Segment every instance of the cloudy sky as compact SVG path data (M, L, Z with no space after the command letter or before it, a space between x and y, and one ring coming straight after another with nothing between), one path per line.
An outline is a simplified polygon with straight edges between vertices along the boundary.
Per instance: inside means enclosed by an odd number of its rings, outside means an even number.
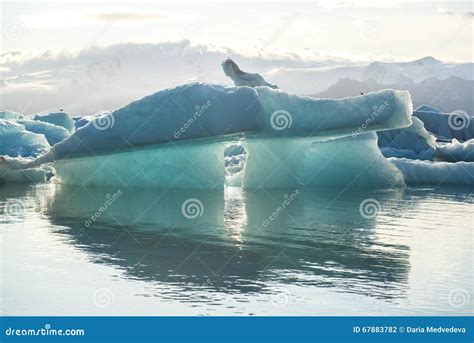
M83 1L79 2L65 1L42 2L38 1L16 1L12 2L2 1L2 51L21 50L42 50L83 49L93 46L104 46L116 43L132 42L137 43L178 41L187 38L191 43L231 48L244 53L257 54L276 51L291 52L302 56L318 54L366 61L375 59L398 60L414 59L429 55L444 60L473 61L473 2L393 1L308 1L304 2L288 1L198 1L165 1L141 2Z

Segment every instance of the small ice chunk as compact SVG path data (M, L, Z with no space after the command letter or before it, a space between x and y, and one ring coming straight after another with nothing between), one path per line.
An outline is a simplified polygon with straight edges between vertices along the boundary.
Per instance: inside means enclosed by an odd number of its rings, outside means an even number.
M225 75L232 79L236 87L237 86L246 86L251 87L264 86L272 88L278 88L277 86L269 83L265 81L261 75L257 73L249 73L242 71L234 61L229 58L222 62L222 67Z
M413 160L402 158L390 158L389 160L402 172L407 185L474 185L474 162L458 162L454 163L446 162L433 162L429 161Z
M451 143L444 144L443 142L439 144L436 150L436 154L438 158L445 161L454 162L461 161L470 162L474 162L474 139L461 143L457 139L453 139Z
M54 112L56 113L51 113L43 115L37 114L33 119L38 121L47 122L55 125L60 126L66 129L71 133L75 130L75 126L74 121L69 114L68 114L64 112Z
M425 130L423 122L416 117L412 117L413 124L405 128L378 132L378 145L385 157L403 157L413 159L420 159L433 160L436 148L436 142L434 137Z
M22 115L16 112L8 110L4 110L6 111L0 111L0 119L16 120L17 119L21 117L22 117Z
M44 135L31 132L25 130L25 126L10 120L0 119L0 155L4 155L14 157L35 157L47 152L49 150L50 146Z
M61 141L70 136L70 132L63 127L52 124L45 122L25 119L21 119L16 122L24 126L27 131L39 134L43 134L47 140L50 145L53 145Z

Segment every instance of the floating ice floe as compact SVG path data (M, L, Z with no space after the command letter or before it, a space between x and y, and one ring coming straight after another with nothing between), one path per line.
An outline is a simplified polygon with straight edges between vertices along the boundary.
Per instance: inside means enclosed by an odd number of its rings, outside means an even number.
M58 126L50 123L36 120L23 119L19 119L15 122L24 126L26 131L38 134L43 135L51 146L61 141L70 136L70 132L62 126Z
M388 158L403 174L405 183L408 185L431 185L435 186L440 185L474 185L474 163L470 162L459 162L455 163L443 162L436 162L416 160L412 160L404 158Z
M37 121L46 122L54 125L59 126L64 128L70 132L72 132L75 130L75 126L74 121L69 114L68 114L64 112L53 112L55 113L43 114L39 115L41 114L35 115L33 119Z
M426 130L437 136L438 139L448 141L455 138L461 141L466 141L474 138L474 117L469 115L463 111L455 111L451 113L445 113L435 112L436 109L425 105L418 108L414 111L413 115L419 118L424 124Z
M24 125L12 120L0 119L0 155L3 155L13 157L22 157L37 156L47 152L50 148L50 145L44 135L31 132L26 130Z
M436 151L437 158L444 161L455 162L461 161L470 162L474 162L474 139L461 143L457 139L453 139L452 143L442 143L438 144Z
M392 157L427 160L433 160L436 150L436 141L434 137L427 132L422 121L416 117L412 117L413 124L406 128L378 132L378 145L385 157Z
M22 115L18 113L13 111L6 110L4 111L0 111L0 119L13 120L19 119Z

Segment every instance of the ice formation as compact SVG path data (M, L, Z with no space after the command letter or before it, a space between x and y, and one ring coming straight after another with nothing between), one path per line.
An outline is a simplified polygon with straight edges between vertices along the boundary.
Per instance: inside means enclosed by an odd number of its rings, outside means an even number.
M455 163L443 162L433 162L429 161L413 160L402 158L390 158L389 160L403 173L405 184L410 185L474 185L474 163L470 162L459 162Z
M63 112L54 112L56 113L51 113L43 115L38 115L34 116L33 120L45 122L58 126L59 126L64 128L70 132L73 132L75 129L75 127L73 119L67 113Z
M25 178L21 170L44 179L49 177L50 172L44 164L53 166L57 181L65 184L189 188L222 188L226 183L247 188L274 188L295 186L380 187L391 187L414 183L456 183L474 184L469 172L473 169L474 164L464 162L456 163L419 161L384 157L377 146L378 134L381 138L382 148L397 150L402 157L427 158L435 149L434 140L424 129L420 120L411 117L412 107L409 92L389 90L338 100L303 97L267 87L234 87L197 83L192 83L161 91L116 110L87 118L70 136L52 146L50 150L33 160L19 160L3 159L0 164L0 173L5 180ZM14 122L3 131L16 134L25 130L25 126Z
M403 157L411 159L433 160L436 150L436 142L434 137L425 130L423 122L416 117L412 117L413 124L406 128L378 132L378 145L385 157Z
M469 115L463 111L456 111L452 113L443 113L430 111L426 111L426 109L436 110L437 109L426 107L417 108L412 115L419 118L424 124L426 130L437 136L438 139L443 140L450 140L454 138L464 141L474 138L474 117Z
M236 87L237 86L250 86L248 87L266 86L272 88L279 88L275 85L273 85L265 81L263 77L259 74L255 73L249 73L242 71L234 61L229 58L222 63L222 67L225 75L232 79Z
M37 156L48 151L50 146L44 135L31 132L26 130L24 125L20 124L13 120L0 119L0 155L3 155L13 157L24 157Z
M242 178L242 186L246 188L282 188L290 185L319 186L333 186L338 187L351 186L359 188L386 188L403 185L403 177L399 170L389 163L381 153L377 146L377 137L375 133L371 132L358 135L332 139L296 138L257 140L248 140L244 143L248 156Z
M50 123L36 120L20 119L15 122L24 126L25 130L33 133L40 134L44 135L49 144L53 145L61 141L70 136L70 132L62 126L58 126Z
M49 153L39 158L41 163L72 156L109 153L126 148L155 144L186 141L192 139L213 139L231 134L244 133L255 133L259 138L276 137L303 137L321 135L329 136L357 134L361 132L403 127L410 124L411 102L408 92L389 90L341 100L316 99L294 95L264 87L251 88L247 87L228 87L198 83L194 83L161 91L130 104L115 111L96 117L89 123L77 130L68 138L53 146ZM376 116L372 110L379 105L384 107Z
M46 165L30 168L11 168L17 164L20 167L29 162L30 160L27 158L18 157L14 158L6 156L0 156L0 184L7 182L28 183L37 183L44 182L52 178L54 174L54 169L50 166Z
M5 110L7 111L0 111L0 119L15 120L21 117L22 117L21 114L18 113L13 111Z
M437 158L444 161L455 162L461 161L470 162L474 162L474 139L467 141L462 143L455 139L450 143L445 144L441 143L437 146L436 152Z
M352 138L360 127L367 131L409 125L411 108L408 94L404 92L386 91L338 101L301 97L263 87L251 88L244 87L234 88L201 84L192 84L160 92L93 120L78 130L69 138L55 145L50 152L39 158L40 162L53 161L60 182L75 184L107 185L128 184L136 186L180 187L185 188L217 188L225 185L224 143L210 143L231 133L247 133L246 147L255 155L245 168L245 175L254 175L255 180L243 182L244 186L249 188L261 186L257 179L266 178L278 166L265 162L266 157L256 151L264 147L279 154L297 147L303 154L299 157L311 156L311 144L317 137L322 141L346 135L352 137L343 144L353 155L353 145L358 146L368 156L375 153L373 168L384 167L379 171L369 173L355 184L374 186L385 186L390 184L378 177L386 171L391 171L386 177L394 184L400 184L400 178L390 164L386 163L377 148L375 134L360 140ZM234 174L242 170L246 155L228 159L228 172ZM301 182L292 178L265 182L266 187L279 187ZM314 185L323 182L311 178L311 164L305 164L306 183ZM285 168L279 165L279 169L291 168L300 170L303 165L295 158L293 163L288 161ZM385 104L382 111L375 116L370 110L377 104ZM255 173L250 171L256 158L259 171ZM343 184L348 178L333 182L328 184ZM337 141L323 145L335 148ZM156 145L172 142L172 146ZM132 175L130 182L124 174ZM191 145L186 141L196 138ZM330 165L336 169L337 163ZM327 153L335 152L328 148Z

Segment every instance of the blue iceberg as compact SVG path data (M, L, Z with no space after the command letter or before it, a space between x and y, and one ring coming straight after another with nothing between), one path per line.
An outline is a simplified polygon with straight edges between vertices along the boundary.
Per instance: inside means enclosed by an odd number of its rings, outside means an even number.
M339 100L319 99L295 95L267 87L227 87L219 85L192 83L161 91L113 111L94 116L65 139L52 146L50 150L32 160L15 162L4 160L0 164L0 170L25 169L38 168L46 164L54 169L57 182L84 185L121 185L142 187L207 188L222 188L226 185L225 154L226 145L238 142L245 148L246 157L234 160L229 156L228 164L234 166L232 183L248 188L270 187L274 188L298 185L321 186L389 187L403 185L403 173L386 159L377 147L377 132L403 128L411 125L412 104L409 92L389 90Z

